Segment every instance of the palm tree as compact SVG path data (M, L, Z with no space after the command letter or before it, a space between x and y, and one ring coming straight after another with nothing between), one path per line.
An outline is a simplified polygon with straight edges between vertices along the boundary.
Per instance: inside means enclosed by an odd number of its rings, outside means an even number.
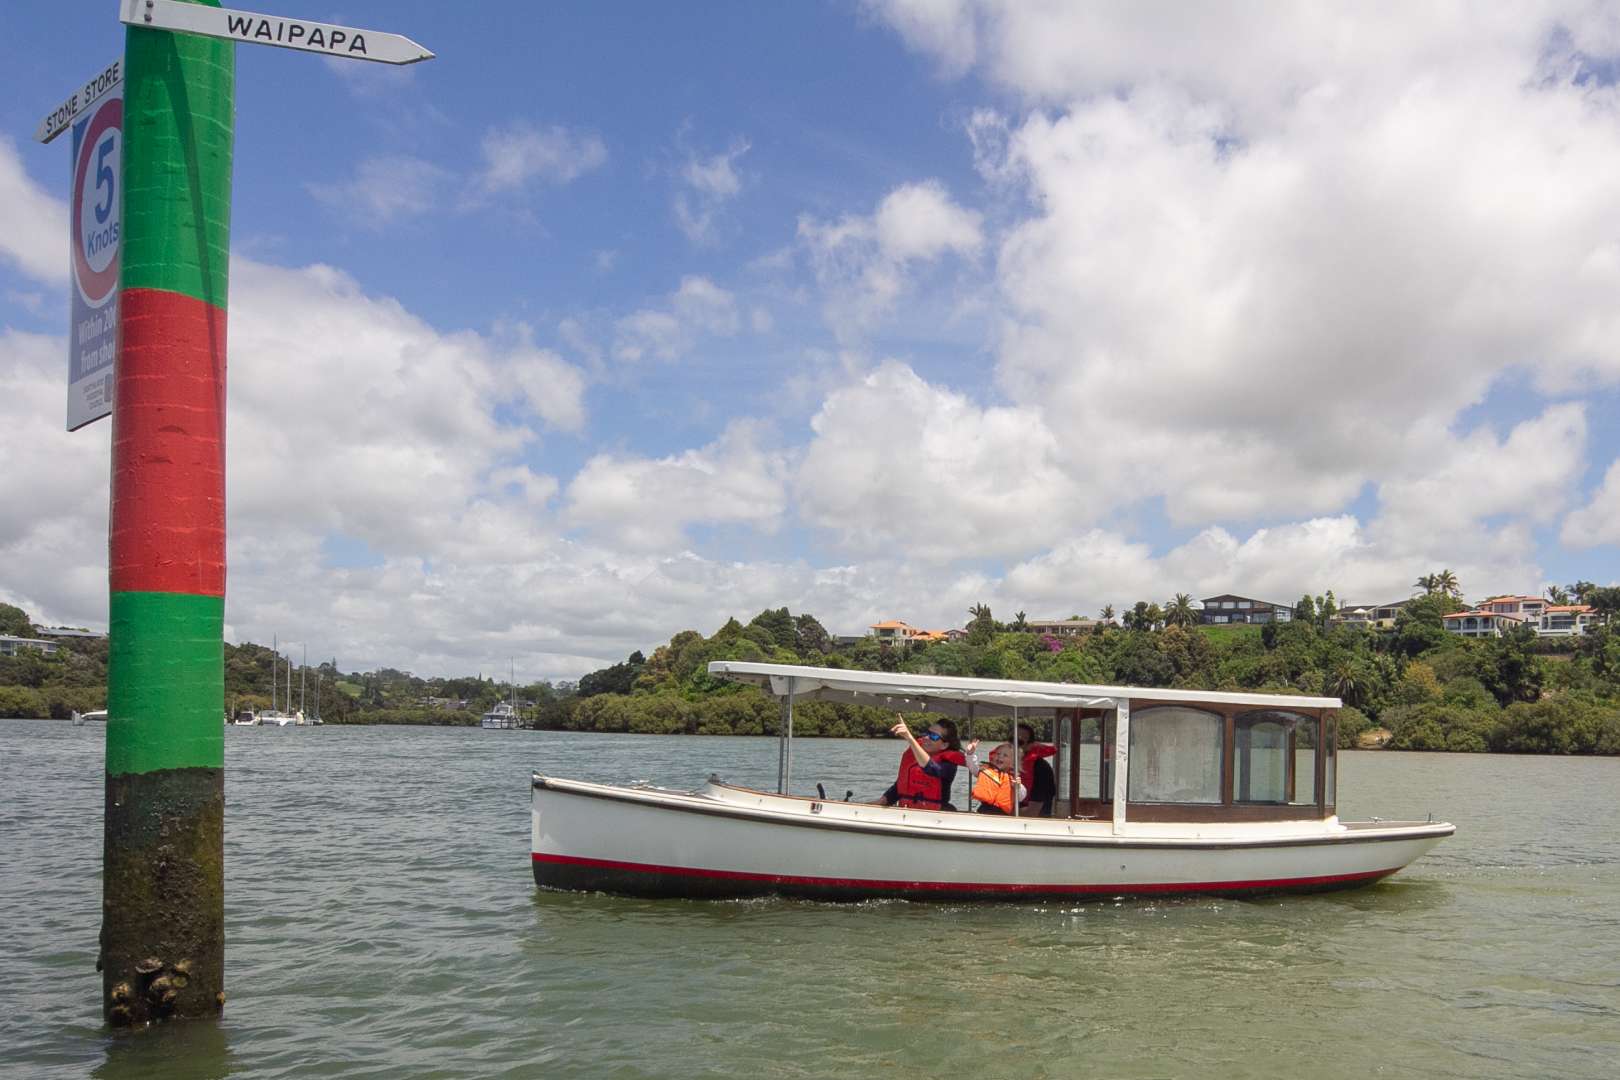
M1027 614L1021 610L1015 613L1015 619L1010 629L1019 632L1025 631L1028 627L1026 615Z
M1455 598L1461 598L1460 584L1457 577L1448 567L1442 570L1436 577L1436 585L1437 591L1443 592Z
M1102 622L1109 625L1115 621L1115 610L1112 604L1107 604L1102 608L1100 613Z
M1557 605L1568 605L1570 601L1569 593L1562 587L1556 585L1548 586L1545 594L1550 604Z
M1349 705L1358 705L1364 690L1364 681L1357 665L1352 660L1346 659L1339 662L1328 675L1326 689Z
M1438 575L1430 573L1419 577L1414 584L1414 588L1423 590L1427 594L1431 594L1437 591Z
M1185 593L1177 593L1172 601L1167 604L1164 613L1165 622L1169 625L1187 627L1194 625L1198 620L1198 613L1192 606L1192 601L1190 595Z

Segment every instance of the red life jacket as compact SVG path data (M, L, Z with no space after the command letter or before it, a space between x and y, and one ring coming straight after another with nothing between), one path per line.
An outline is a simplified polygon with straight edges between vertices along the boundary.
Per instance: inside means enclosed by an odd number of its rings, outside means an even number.
M1049 743L1030 743L1022 747L1022 758L1020 766L1020 780L1025 789L1026 793L1032 791L1034 786L1035 762L1041 758L1052 757L1057 753L1057 746Z
M944 794L940 778L929 774L916 761L911 751L907 749L903 753L896 785L897 797L896 806L911 808L940 809L944 803ZM946 750L934 756L934 760L944 760L959 764L966 763L960 752Z

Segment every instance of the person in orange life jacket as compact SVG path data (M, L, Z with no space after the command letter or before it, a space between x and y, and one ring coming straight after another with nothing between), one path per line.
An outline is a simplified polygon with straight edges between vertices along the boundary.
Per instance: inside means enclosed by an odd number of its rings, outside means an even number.
M997 745L989 754L987 763L981 767L976 754L979 741L975 739L966 744L964 754L971 779L971 794L981 802L977 812L986 814L1011 815L1014 799L1022 799L1026 792L1021 782L1016 779L1014 753L1010 743Z
M1052 807L1056 794L1055 775L1050 764L1044 759L1054 756L1057 751L1055 744L1036 742L1034 729L1029 725L1021 722L1017 726L1018 748L1021 756L1020 779L1026 795L1020 805L1020 816L1052 816Z
M966 760L960 750L956 726L950 719L936 719L920 737L914 735L898 712L891 734L905 739L909 745L902 755L897 779L875 803L879 805L926 809L956 810L950 802L951 789L958 766L966 764Z

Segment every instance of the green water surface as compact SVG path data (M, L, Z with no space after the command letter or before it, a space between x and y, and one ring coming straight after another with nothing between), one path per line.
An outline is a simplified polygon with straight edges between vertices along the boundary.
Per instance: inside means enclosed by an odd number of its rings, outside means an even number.
M1620 760L1352 753L1341 756L1340 803L1344 816L1447 817L1460 831L1410 870L1371 888L1312 897L979 906L650 901L536 892L529 870L528 772L693 786L714 770L738 782L774 785L775 741L400 728L232 729L226 732L228 987L226 1019L119 1037L101 1028L94 958L99 916L103 731L53 721L0 721L0 1075L11 1077L906 1077L1019 1078L1620 1077ZM888 743L804 740L795 745L796 788L873 796L892 779L899 749Z

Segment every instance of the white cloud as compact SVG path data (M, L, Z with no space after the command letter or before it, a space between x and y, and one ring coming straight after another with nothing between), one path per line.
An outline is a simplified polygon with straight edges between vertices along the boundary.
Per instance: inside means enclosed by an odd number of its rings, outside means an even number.
M984 244L981 214L957 205L937 180L904 185L887 194L871 216L848 215L828 224L804 215L798 220L798 236L809 255L813 271L826 294L826 316L835 333L845 340L858 335L888 313L909 285L910 276L918 264L932 263L948 253L971 259Z
M997 384L1014 404L1039 412L1049 429L1089 435L1059 442L1063 466L1098 477L1100 512L1159 497L1173 522L1184 525L1335 515L1371 485L1386 499L1377 528L1418 532L1432 519L1425 510L1471 500L1421 495L1425 470L1442 458L1483 491L1518 528L1559 500L1584 447L1565 412L1534 434L1550 439L1527 460L1497 446L1500 470L1487 477L1450 452L1456 439L1484 454L1486 435L1451 432L1513 372L1528 371L1534 391L1562 396L1620 380L1620 201L1620 89L1588 74L1583 57L1613 55L1617 20L1576 4L1458 15L1449 9L1288 7L1285 11L985 2L869 5L910 43L958 71L974 65L1036 106L1019 116L976 110L966 127L981 174L1020 215L1000 236L996 272L1005 319L998 349ZM886 283L879 274L864 295L881 298Z
M1620 458L1608 468L1603 481L1587 505L1569 514L1561 529L1561 540L1566 546L1574 548L1590 548L1605 544L1620 547Z
M1056 439L1035 410L1003 407L981 408L961 394L928 384L902 363L891 362L827 396L811 423L814 435L795 479L796 500L802 519L831 531L846 548L865 555L896 555L937 562L1033 550L1061 535L1080 507L1083 488L1055 464Z
M1107 603L1119 611L1141 599L1162 604L1180 591L1198 598L1229 592L1279 603L1292 603L1305 593L1320 595L1331 589L1341 603L1378 604L1410 596L1415 577L1445 565L1454 569L1467 592L1478 597L1496 591L1522 591L1541 579L1539 569L1527 555L1529 537L1513 529L1486 531L1480 542L1463 549L1446 538L1437 538L1429 552L1408 548L1375 536L1352 516L1340 515L1258 529L1242 539L1217 526L1204 529L1182 544L1156 557L1149 546L1104 529L1092 529L1012 568L995 594L998 605L1048 617L1076 614L1094 616Z
M673 361L690 351L702 336L729 337L739 333L741 320L735 295L700 275L687 275L660 307L641 309L617 321L613 354L620 360L633 363L648 358Z
M736 167L737 163L751 148L748 139L736 138L726 150L707 157L688 152L677 173L682 188L675 193L673 206L677 224L690 242L697 245L706 245L715 242L724 205L739 194L744 182Z
M1426 538L1445 537L1447 546L1471 548L1468 532L1471 525L1494 518L1513 517L1539 522L1553 518L1567 503L1573 486L1584 467L1586 434L1585 409L1576 403L1550 407L1539 417L1516 425L1504 440L1483 427L1458 437L1446 432L1413 432L1405 464L1379 485L1380 529L1420 543Z
M0 260L10 261L25 275L43 284L64 286L68 276L68 224L65 204L49 196L27 176L14 143L6 136L0 134Z
M309 184L308 189L316 199L340 215L352 215L362 224L377 228L399 218L421 214L441 203L443 193L453 179L453 173L425 160L406 155L367 158L360 163L351 179L335 184Z
M766 532L775 532L785 508L785 461L781 453L760 448L760 431L755 424L740 421L731 424L718 440L708 446L657 459L604 454L591 458L567 487L568 519L608 539L614 547L654 551L681 545L685 528L694 524L746 524Z
M496 191L517 188L536 178L557 184L565 184L603 165L609 156L604 141L594 133L575 131L559 124L541 129L525 123L518 123L503 129L491 129L481 141L484 164L480 180L485 191Z

